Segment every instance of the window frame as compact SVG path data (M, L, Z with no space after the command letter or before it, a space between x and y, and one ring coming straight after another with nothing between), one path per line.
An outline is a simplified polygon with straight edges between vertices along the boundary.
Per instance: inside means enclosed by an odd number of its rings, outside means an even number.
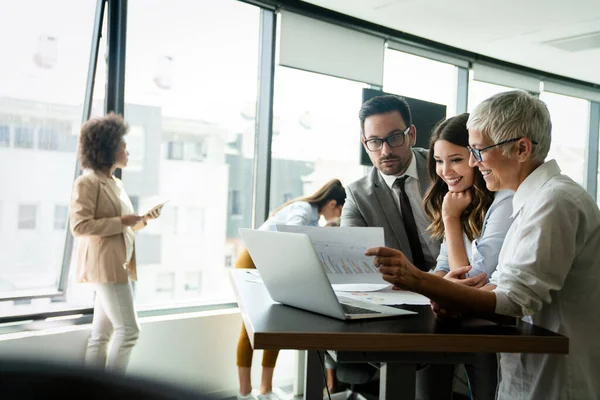
M271 147L273 136L273 110L274 74L276 59L277 7L287 2L279 0L231 0L250 4L261 8L260 48L254 164L253 199L253 212L252 227L258 227L268 217L271 185ZM94 22L82 118L82 123L90 119L96 72L99 59L100 42L105 11L107 11L108 39L107 78L105 110L124 114L124 85L127 2L112 0L97 0ZM316 8L309 4L287 5L291 11L301 11L312 18L329 20L335 24L400 41L417 43L419 48L426 48L434 53L455 56L470 63L477 59L487 59L483 56L404 34L398 31L327 10ZM67 220L67 229L60 278L56 291L49 293L23 294L1 297L0 301L42 298L65 298L73 245ZM460 64L457 92L457 113L466 111L468 99L468 68ZM0 318L0 323L28 319L91 313L91 308L85 308ZM598 159L598 128L590 138L595 141L595 151L589 151L585 170L587 182L596 182ZM513 65L525 75L536 72L541 80L547 75L568 85L583 82ZM0 146L0 151L6 147L16 147L16 124L8 124L8 146ZM189 308L166 304L163 310L180 310ZM76 162L73 179L77 178L82 172ZM599 116L590 113L595 122L591 125L597 128ZM33 149L37 146L36 141L39 137L33 129ZM233 303L216 304L216 308L226 308ZM489 59L504 67L510 63ZM588 169L593 165L597 166L592 172ZM597 193L590 193L595 199ZM596 102L595 110L600 110ZM586 84L591 88L596 85Z

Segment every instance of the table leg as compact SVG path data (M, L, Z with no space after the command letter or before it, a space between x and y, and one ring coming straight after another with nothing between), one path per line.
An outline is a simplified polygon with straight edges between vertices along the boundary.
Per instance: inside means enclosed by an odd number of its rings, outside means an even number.
M323 382L322 367L320 359L316 350L307 350L306 353L305 374L304 391L304 399L311 400L322 398L323 388Z
M295 363L296 369L295 378L293 384L293 396L300 396L303 394L305 379L305 369L306 355L304 350L295 350Z
M416 396L416 365L412 364L388 363L381 363L380 372L380 400L415 400Z

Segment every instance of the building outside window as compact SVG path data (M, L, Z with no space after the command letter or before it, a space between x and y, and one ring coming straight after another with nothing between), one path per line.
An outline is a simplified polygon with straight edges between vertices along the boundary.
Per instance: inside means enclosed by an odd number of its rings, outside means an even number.
M0 125L0 147L9 147L10 145L10 126L8 125Z
M34 132L32 128L23 126L17 126L15 129L15 135L14 146L18 148L34 148Z

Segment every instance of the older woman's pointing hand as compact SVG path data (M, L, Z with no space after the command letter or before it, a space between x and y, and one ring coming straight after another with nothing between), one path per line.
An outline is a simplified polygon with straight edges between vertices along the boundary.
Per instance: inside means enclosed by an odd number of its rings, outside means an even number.
M395 249L384 247L369 248L364 254L368 256L375 256L373 264L382 274L383 279L393 284L400 289L418 292L418 288L424 273L412 264L401 251Z

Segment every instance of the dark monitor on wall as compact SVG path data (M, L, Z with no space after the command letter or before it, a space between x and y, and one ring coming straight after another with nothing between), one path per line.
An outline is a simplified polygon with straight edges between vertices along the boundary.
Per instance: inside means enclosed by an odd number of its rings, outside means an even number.
M408 103L411 110L412 122L415 126L417 130L417 134L415 147L429 148L429 138L432 130L435 125L446 117L446 106L444 105L425 101L408 97L404 97ZM374 97L389 94L382 91L371 89L363 89L362 94L362 101L363 103ZM361 165L373 166L364 148L361 143Z

